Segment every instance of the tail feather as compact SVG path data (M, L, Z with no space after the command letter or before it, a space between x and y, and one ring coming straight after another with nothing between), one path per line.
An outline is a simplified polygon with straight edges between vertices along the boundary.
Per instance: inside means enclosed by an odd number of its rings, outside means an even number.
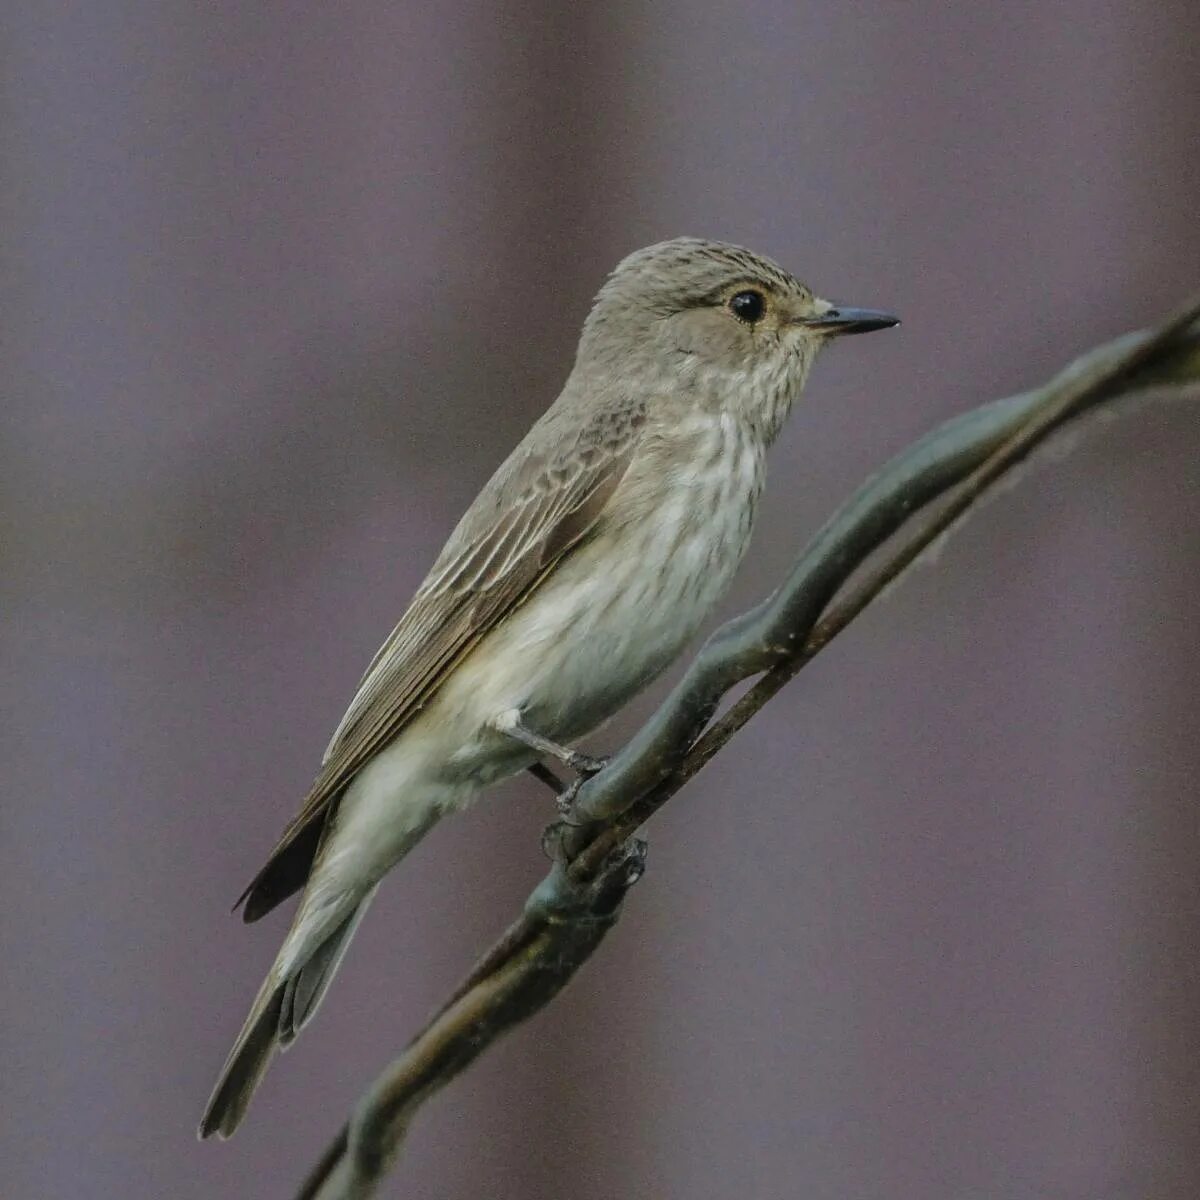
M199 1137L230 1137L243 1119L251 1098L277 1047L285 1048L313 1016L377 887L375 882L419 841L442 813L438 804L433 801L410 807L382 831L378 826L382 807L339 804L338 825L325 822L319 842L307 843L300 837L287 845L297 848L278 858L280 875L271 875L272 865L254 881L246 896L246 920L254 920L297 887L307 872L307 884L291 928L224 1065L200 1123ZM338 853L326 843L337 836L344 841Z
M284 987L268 976L224 1065L204 1113L198 1131L201 1139L216 1135L224 1139L232 1135L244 1117L251 1098L269 1063L277 1044L277 1033L284 996Z
M322 1001L329 984L339 967L346 950L375 892L373 887L350 915L316 950L304 965L285 985L277 1035L282 1046L287 1046L311 1018Z
M214 1134L224 1139L232 1135L242 1120L253 1095L277 1047L286 1048L317 1009L374 892L374 887L357 905L316 947L283 977L278 967L289 947L287 942L255 999L250 1012L223 1067L197 1131L202 1140Z

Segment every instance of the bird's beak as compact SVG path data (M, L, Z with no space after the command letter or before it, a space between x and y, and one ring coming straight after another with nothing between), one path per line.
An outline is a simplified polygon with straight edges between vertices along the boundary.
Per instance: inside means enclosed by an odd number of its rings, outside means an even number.
M796 323L824 336L837 336L870 332L895 326L900 323L899 318L887 312L843 306L834 306L823 312L810 317L798 319Z

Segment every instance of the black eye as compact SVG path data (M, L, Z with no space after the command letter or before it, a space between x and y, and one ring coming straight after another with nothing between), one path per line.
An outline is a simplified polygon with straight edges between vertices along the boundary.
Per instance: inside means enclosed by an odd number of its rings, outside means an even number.
M741 320L751 324L761 320L765 310L765 299L759 291L747 289L739 292L732 296L728 302L728 306L732 313Z

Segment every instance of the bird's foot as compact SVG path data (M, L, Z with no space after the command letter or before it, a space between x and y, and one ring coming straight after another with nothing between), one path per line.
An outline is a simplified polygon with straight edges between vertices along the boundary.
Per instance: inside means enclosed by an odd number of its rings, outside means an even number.
M541 846L547 857L556 862L565 862L570 856L567 849L569 843L578 847L578 838L572 834L594 823L586 819L579 819L574 812L574 803L583 784L603 769L611 759L607 756L599 757L580 755L586 761L574 766L578 773L576 779L568 785L556 789L555 802L559 818L543 830Z
M576 781L575 788L583 780L597 773L605 767L610 760L610 756L593 756L577 750L571 750L565 761L565 765L576 772L580 778Z
M610 760L609 756L594 756L573 752L573 760L568 765L578 773L576 779L556 795L556 804L561 820L569 826L576 827L587 822L572 821L571 817L576 796L584 783L602 770Z

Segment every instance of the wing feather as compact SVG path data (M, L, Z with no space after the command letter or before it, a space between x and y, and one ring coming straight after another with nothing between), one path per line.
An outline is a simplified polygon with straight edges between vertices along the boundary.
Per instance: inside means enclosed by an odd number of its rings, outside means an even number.
M405 613L366 670L356 694L332 738L310 792L261 871L242 895L247 921L261 916L304 881L288 851L307 855L341 791L361 767L403 729L453 669L505 615L529 597L555 564L592 531L632 459L645 415L639 406L600 415L558 454L544 454L539 443L555 437L553 408L491 481L462 520Z

